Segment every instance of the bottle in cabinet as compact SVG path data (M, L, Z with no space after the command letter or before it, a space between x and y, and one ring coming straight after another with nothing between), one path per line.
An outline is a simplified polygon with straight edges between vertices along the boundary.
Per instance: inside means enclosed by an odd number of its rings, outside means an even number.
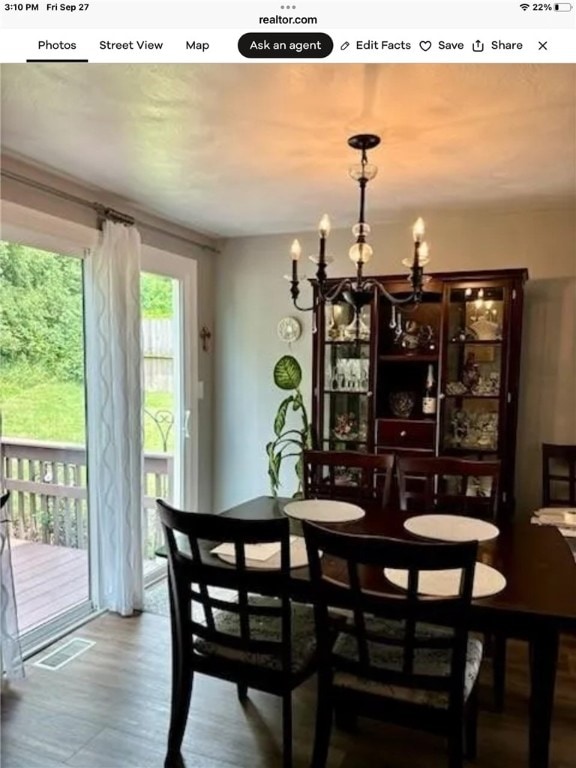
M428 367L425 386L424 395L422 399L422 411L424 418L435 419L437 408L437 391L433 365L429 363Z

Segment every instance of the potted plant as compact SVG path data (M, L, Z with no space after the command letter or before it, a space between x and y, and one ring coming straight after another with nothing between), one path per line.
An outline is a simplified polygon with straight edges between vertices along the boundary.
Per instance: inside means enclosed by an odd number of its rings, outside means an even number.
M298 482L295 498L301 497L303 490L303 450L312 446L310 423L300 388L302 377L302 370L297 360L292 355L285 355L278 360L274 368L273 375L275 385L282 390L292 392L280 402L274 421L274 430L275 438L266 444L266 449L268 460L268 472L273 496L277 496L281 484L280 473L284 459L292 458L296 459L294 467ZM301 421L300 428L287 425L290 414L294 415L299 414Z

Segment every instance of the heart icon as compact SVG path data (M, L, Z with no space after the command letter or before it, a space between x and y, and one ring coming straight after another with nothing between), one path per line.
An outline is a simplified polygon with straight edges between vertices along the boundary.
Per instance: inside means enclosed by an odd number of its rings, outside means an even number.
M430 50L432 44L431 41L420 41L419 46L420 44L420 48L424 51L426 51Z

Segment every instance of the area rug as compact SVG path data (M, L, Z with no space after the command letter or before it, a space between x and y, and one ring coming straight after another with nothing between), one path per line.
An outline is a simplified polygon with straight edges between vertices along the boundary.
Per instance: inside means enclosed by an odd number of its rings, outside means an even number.
M144 611L168 617L170 616L169 601L167 579L164 578L146 589L144 595ZM230 590L211 587L209 588L211 596L224 599L231 599L236 593ZM195 619L202 621L203 617L202 607L195 603L193 606L193 614Z
M168 587L166 579L162 579L146 589L144 595L144 611L169 617L169 608Z

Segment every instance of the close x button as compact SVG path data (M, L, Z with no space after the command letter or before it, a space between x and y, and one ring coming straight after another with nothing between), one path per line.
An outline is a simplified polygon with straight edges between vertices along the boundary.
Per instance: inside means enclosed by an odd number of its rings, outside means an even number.
M333 51L333 39L325 33L273 33L246 33L239 38L238 49L242 56L249 58L325 58Z

